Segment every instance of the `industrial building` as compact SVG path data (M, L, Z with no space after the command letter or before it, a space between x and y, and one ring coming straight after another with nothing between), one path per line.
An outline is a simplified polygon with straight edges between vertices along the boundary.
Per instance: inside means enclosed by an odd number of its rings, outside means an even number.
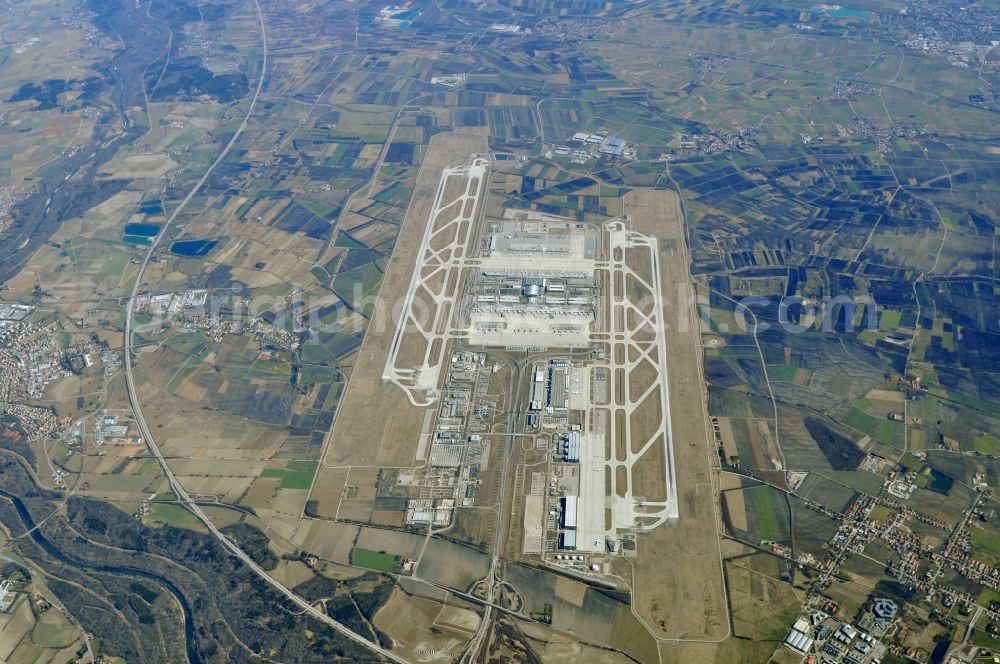
M0 320L18 322L24 320L28 315L34 311L34 307L25 305L8 303L0 303Z
M581 434L577 431L573 431L563 437L561 454L563 462L578 463L580 460L581 444Z
M550 367L549 372L549 379L546 394L546 406L560 410L565 410L567 406L567 374L568 372L566 367Z
M13 582L10 578L0 582L0 612L5 612L9 610L11 606L17 598L17 592L10 590Z
M814 640L807 634L811 629L807 621L803 619L799 619L794 625L785 639L784 643L794 650L801 653L807 653L811 650Z
M626 145L625 141L621 139L609 139L599 150L601 153L616 156L622 154Z
M538 298L542 293L545 283L545 279L538 277L526 277L522 279L522 295L531 302L532 298Z
M407 501L406 523L410 525L424 525L431 524L435 526L444 526L450 523L455 503L454 499L441 499L437 500L423 499L415 499Z
M465 448L466 446L461 443L453 444L436 442L431 446L430 457L430 462L433 467L445 467L456 468L462 465Z
M562 505L561 524L564 529L575 529L577 525L577 511L578 497L574 495L567 495L562 498Z

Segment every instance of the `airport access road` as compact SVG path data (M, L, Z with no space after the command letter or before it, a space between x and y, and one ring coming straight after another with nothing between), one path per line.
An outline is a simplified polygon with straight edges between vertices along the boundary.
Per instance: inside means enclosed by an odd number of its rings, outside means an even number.
M470 664L476 661L490 631L494 616L494 594L497 585L500 581L501 549L502 538L509 528L508 510L506 508L508 483L511 461L514 456L512 447L517 436L509 435L504 437L503 465L500 469L497 518L495 524L490 569L485 579L486 587L485 609L479 629L470 642L459 661L460 664ZM509 394L511 401L508 417L507 428L508 432L515 432L520 419L523 407L519 398L525 370L531 364L528 359L518 362L505 353L498 353L494 356L507 363L511 367Z

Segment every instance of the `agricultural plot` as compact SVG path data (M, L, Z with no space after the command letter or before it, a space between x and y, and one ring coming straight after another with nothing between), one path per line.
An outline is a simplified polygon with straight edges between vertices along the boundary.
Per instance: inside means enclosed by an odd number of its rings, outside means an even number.
M75 650L83 646L83 635L57 608L38 615L32 609L29 595L22 594L0 618L0 658L4 661L59 662L71 657ZM44 593L49 596L47 589Z
M756 544L766 541L791 545L792 540L791 521L791 513L783 493L767 485L763 485L754 488L723 492L727 523L735 536L749 543Z
M854 490L815 473L811 473L799 487L796 493L803 498L817 503L837 512L845 512L847 508L856 495Z
M790 496L788 500L791 512L792 534L793 551L797 554L809 554L820 560L826 553L826 545L835 535L838 529L838 522L811 506L798 497Z
M489 569L489 558L479 550L444 539L432 538L427 543L419 562L417 576L438 585L464 592L471 588L473 584L487 576Z
M610 645L619 602L593 588L565 577L519 565L507 565L506 576L519 590L525 599L527 613L545 614L546 604L551 605L552 625L558 628L587 633L591 640Z
M357 547L351 553L351 564L371 570L385 572L394 572L398 570L400 562L399 557L385 553Z
M656 645L639 625L635 624L633 616L633 624L623 624L619 630L621 635L614 637L615 644L623 653L607 650L604 646L586 644L568 635L534 622L520 621L516 623L519 629L536 644L535 651L540 660L546 664L554 664L569 660L591 664L605 662L609 664L623 664L633 658L643 661L656 658ZM628 623L627 619L632 616L626 612L621 622Z
M919 511L952 524L957 523L968 511L976 498L976 492L966 486L956 483L950 478L937 471L933 471L928 467L916 477L917 488L910 494L907 504Z
M780 642L784 637L787 630L787 623L798 613L800 600L791 585L764 574L744 564L738 558L727 561L726 566L727 585L730 589L730 603L734 624L734 635L760 641Z
M454 654L459 653L479 625L480 619L476 612L465 606L443 602L441 597L428 596L432 588L409 583L405 591L402 586L396 588L384 606L374 615L373 624L388 634L396 644L399 651L413 655L430 653Z

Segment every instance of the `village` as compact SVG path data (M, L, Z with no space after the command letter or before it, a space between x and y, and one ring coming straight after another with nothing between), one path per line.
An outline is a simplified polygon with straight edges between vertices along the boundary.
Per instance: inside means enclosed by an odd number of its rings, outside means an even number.
M61 439L67 444L71 453L82 451L80 443L86 435L92 436L96 454L101 457L105 445L143 445L145 440L134 431L130 412L110 413L105 410L95 414L91 432L85 432L84 421L89 417L77 418L59 415L48 388L59 381L95 370L100 378L100 392L106 397L108 384L124 365L123 351L113 349L96 335L84 336L30 305L0 302L0 415L5 429L13 427L23 433L28 443L49 439ZM205 313L207 290L144 296L139 308L140 314L146 316L147 324L179 331L199 331L216 344L226 335L253 334L263 349L295 350L299 344L299 335L271 324L261 316L244 319ZM55 486L64 486L65 471L57 468L52 477Z
M58 326L53 323L43 327L28 323L27 319L34 309L24 305L0 304L0 414L8 418L15 418L30 440L38 440L55 435L66 428L68 422L60 422L52 409L31 403L41 398L47 385L54 381L73 374L69 364L64 361L65 351L58 346L55 337ZM97 349L88 347L75 349L90 361Z
M1000 590L1000 568L975 559L972 555L971 530L978 522L989 521L987 496L980 493L955 525L909 507L904 501L914 489L912 479L891 471L882 485L886 492L877 496L859 495L842 514L808 500L807 506L840 523L836 533L827 546L827 556L821 561L799 559L795 562L808 565L821 574L809 592L801 614L781 646L822 664L878 664L886 652L918 661L929 661L929 653L919 648L903 646L903 628L898 622L900 608L895 598L873 595L853 621L824 593L834 581L844 578L844 565L855 555L877 563L866 552L877 542L884 543L891 553L885 567L886 574L921 600L931 617L952 626L957 621L950 614L953 606L969 625L1000 636L1000 602L994 601L985 606L960 583L955 582L955 575L988 589ZM914 522L941 531L943 544L933 547L913 526ZM775 543L761 542L762 546L773 548L776 555L787 556L787 552ZM915 453L918 460L925 453Z

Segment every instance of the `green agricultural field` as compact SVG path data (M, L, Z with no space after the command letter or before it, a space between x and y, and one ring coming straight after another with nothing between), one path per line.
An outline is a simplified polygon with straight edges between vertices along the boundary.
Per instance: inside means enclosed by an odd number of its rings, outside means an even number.
M1000 649L1000 637L996 636L981 628L974 628L970 641L972 644L987 648L994 650Z
M754 514L755 532L760 539L781 542L789 540L788 510L781 492L769 486L760 486L749 491L749 496L753 498L752 509Z
M786 382L792 382L796 375L797 367L790 365L766 365L768 380Z
M860 432L867 433L872 427L876 423L876 419L869 415L861 411L856 408L852 408L845 416L840 419L842 423Z
M340 396L343 389L343 383L335 384L330 390L322 406L322 410L332 412L339 401Z
M361 548L354 548L351 553L351 563L356 566L378 571L391 573L396 571L401 559L397 556Z
M203 333L196 331L190 332L183 332L172 337L165 344L170 348L185 355L189 355L198 350L204 344L205 340Z
M310 385L318 383L334 383L340 374L339 370L335 367L315 364L305 364L302 368L299 378L299 383L305 385Z
M257 359L251 367L251 371L258 373L269 374L277 376L291 376L291 365L287 363L275 361L268 361Z
M981 454L988 455L995 455L997 452L997 446L998 442L995 436L985 434L975 437L974 442L975 450Z
M208 532L204 525L199 518L180 505L168 504L150 504L151 514L145 519L165 525L192 530L200 532Z
M266 468L260 474L261 478L280 479L279 489L309 489L319 462L310 460L293 460L288 462L286 468Z
M314 471L294 471L286 470L281 477L279 488L284 489L309 489L311 485L314 475Z
M1000 532L990 527L975 527L970 529L970 534L973 546L973 551L972 555L975 559L990 565L995 565L1000 563Z
M845 485L869 495L876 495L880 492L884 479L883 477L874 473L865 471L841 471L823 470L822 475L834 481Z
M333 283L333 290L343 299L359 308L363 306L367 309L373 307L372 297L376 291L382 279L382 271L372 262L351 270L337 275Z
M892 421L887 419L879 420L871 433L872 437L881 442L892 445L895 440L899 424L898 422Z
M779 536L779 531L777 519L769 493L765 491L758 491L754 493L757 525L757 532L764 539L773 540Z
M129 256L129 252L121 249L117 249L110 247L106 247L107 252L111 255L104 257L102 268L94 278L95 283L99 284L106 279L120 276L128 262Z
M321 266L315 266L310 268L310 272L316 279L320 284L326 284L330 277L329 273Z
M46 648L61 648L66 647L71 644L76 637L75 631L47 621L38 621L31 633L31 641L37 645Z
M166 386L167 391L174 393L185 379L187 379L198 367L198 358L188 358Z

